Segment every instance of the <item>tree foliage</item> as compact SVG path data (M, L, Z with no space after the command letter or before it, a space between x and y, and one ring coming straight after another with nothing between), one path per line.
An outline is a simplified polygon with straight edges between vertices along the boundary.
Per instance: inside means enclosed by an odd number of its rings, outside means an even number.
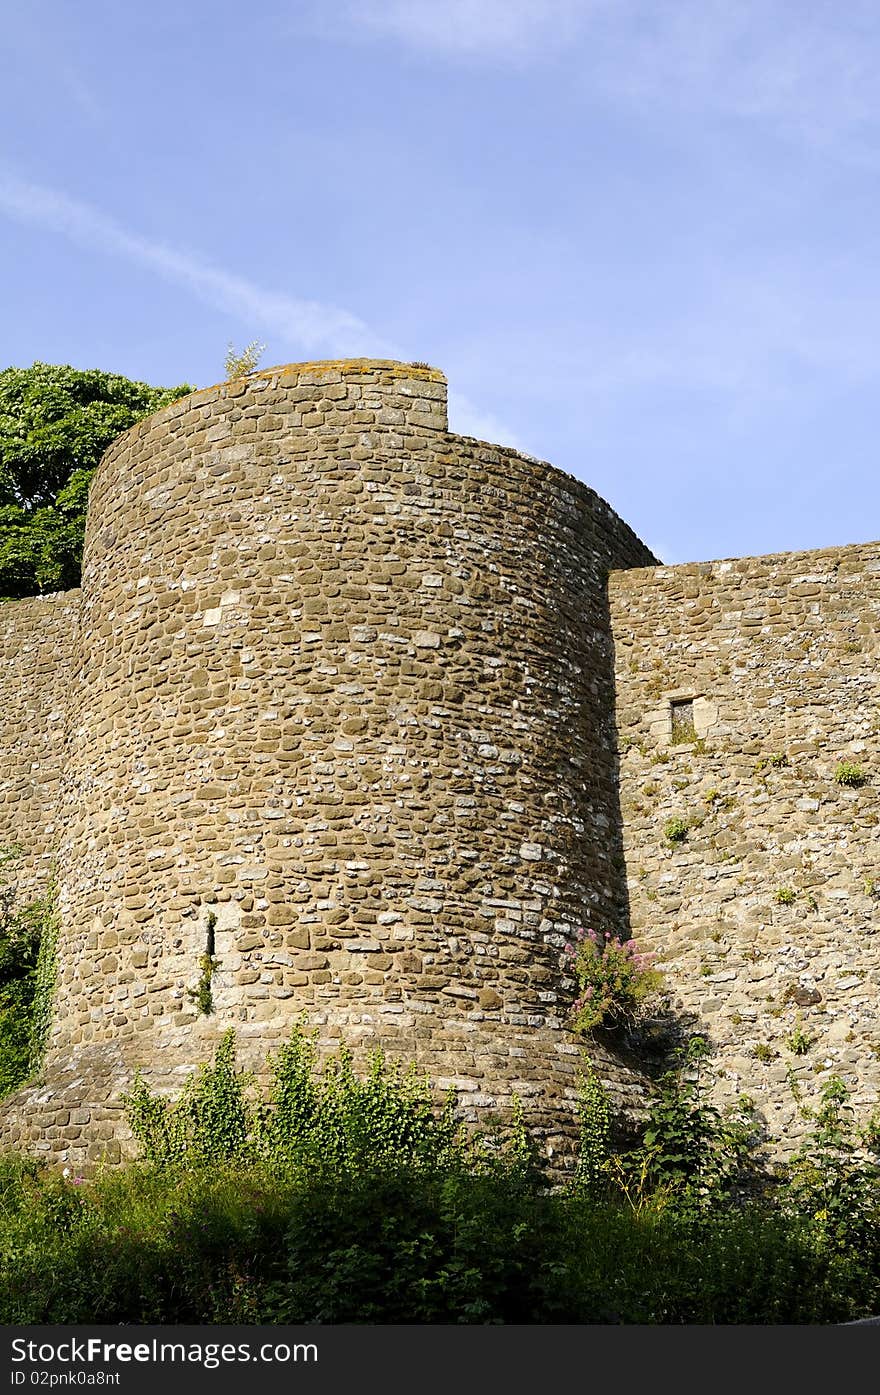
M89 485L100 458L115 438L143 417L192 390L186 383L173 388L158 388L111 373L36 362L28 369L8 368L0 372L0 597L13 598L78 586Z

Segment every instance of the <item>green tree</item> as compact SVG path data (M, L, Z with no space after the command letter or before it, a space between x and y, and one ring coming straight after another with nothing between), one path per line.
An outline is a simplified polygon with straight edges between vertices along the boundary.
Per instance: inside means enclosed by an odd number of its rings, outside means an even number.
M161 389L111 373L36 362L28 369L9 368L0 372L0 598L12 598L78 586L89 484L101 457L113 440L138 420L193 390L189 384Z

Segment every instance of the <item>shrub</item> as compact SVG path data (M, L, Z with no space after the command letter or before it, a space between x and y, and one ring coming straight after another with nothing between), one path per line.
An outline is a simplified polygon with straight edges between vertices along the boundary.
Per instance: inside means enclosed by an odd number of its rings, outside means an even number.
M550 1193L537 1175L490 1151L438 1150L394 1146L387 1122L410 1117L383 1068L378 1096L398 1103L370 1109L356 1103L378 1097L368 1078L339 1086L356 1120L357 1147L290 1167L286 1137L333 1138L338 1130L320 1123L325 1078L316 1076L313 1040L298 1032L278 1062L273 1100L247 1106L250 1137L266 1136L261 1109L277 1124L280 1164L271 1149L245 1165L220 1158L194 1165L202 1146L179 1166L130 1164L87 1183L15 1158L0 1159L0 1321L8 1325L58 1324L589 1323L616 1324L836 1323L878 1311L880 1289L876 1169L862 1158L842 1085L830 1081L790 1178L776 1178L767 1194L742 1187L757 1154L746 1100L736 1115L722 1115L707 1102L707 1043L695 1037L659 1083L646 1121L627 1137L603 1087L590 1072L584 1085L582 1165L576 1185ZM238 1120L241 1100L230 1036L191 1088ZM208 1108L190 1111L188 1128L203 1134L217 1122ZM223 1144L231 1158L239 1154L240 1129Z
M668 819L664 827L664 834L667 840L672 843L680 843L686 840L690 826L688 821L679 817Z
M639 1212L653 1201L687 1215L729 1203L754 1162L755 1127L750 1100L743 1096L724 1114L707 1101L703 1067L710 1053L706 1039L696 1034L680 1049L677 1060L660 1078L635 1142L615 1153L610 1146L612 1131L607 1094L594 1078L586 1082L581 1105L581 1151L589 1160L589 1174L594 1190L597 1177L604 1173L606 1184Z
M256 340L245 346L241 352L236 352L231 340L228 345L224 363L227 382L251 374L257 369L261 357L267 346Z
M834 781L841 786L857 788L863 786L867 780L867 776L860 765L854 763L842 762L834 770Z
M579 990L573 1009L575 1030L586 1033L600 1027L614 1029L631 1025L641 1015L648 1004L657 998L664 985L664 975L653 967L653 955L639 951L634 939L624 940L607 932L603 935L594 930L578 929L574 943L567 944L566 949Z
M839 1077L831 1076L822 1087L818 1109L801 1111L813 1121L813 1129L803 1142L784 1171L783 1205L787 1213L807 1219L823 1243L841 1252L852 1249L871 1259L875 1268L880 1260L880 1170L876 1157L878 1141L874 1127L860 1130L855 1125L848 1089Z
M187 1081L179 1100L169 1102L151 1093L138 1072L131 1094L124 1097L126 1116L135 1139L141 1143L146 1160L158 1166L185 1165L200 1167L217 1163L242 1163L248 1161L254 1118L246 1093L251 1077L236 1068L234 1032L230 1029L221 1037L212 1065L204 1065Z
M0 597L9 598L67 589L80 585L81 559L89 486L101 456L119 434L152 412L193 390L187 383L171 389L156 388L115 374L36 362L29 369L8 368L0 372Z

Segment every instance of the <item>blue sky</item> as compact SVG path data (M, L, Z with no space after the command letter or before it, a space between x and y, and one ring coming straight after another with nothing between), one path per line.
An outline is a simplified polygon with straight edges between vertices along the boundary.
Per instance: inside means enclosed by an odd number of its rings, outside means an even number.
M220 380L227 343L265 342L264 364L366 354L429 361L448 374L451 428L538 454L597 488L666 562L854 543L880 537L880 6L870 0L442 0L255 0L250 6L214 1L31 0L6 9L0 65L0 367L40 360L103 368L159 384Z

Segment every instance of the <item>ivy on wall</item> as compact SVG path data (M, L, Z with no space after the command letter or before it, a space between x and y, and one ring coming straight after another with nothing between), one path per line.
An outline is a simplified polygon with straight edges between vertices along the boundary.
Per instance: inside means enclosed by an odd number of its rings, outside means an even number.
M12 1092L38 1071L42 1062L51 1016L57 970L56 957L58 926L55 886L51 883L46 895L23 906L17 905L14 884L7 880L0 888L0 1099ZM0 849L0 876L7 875L17 856L16 849Z

